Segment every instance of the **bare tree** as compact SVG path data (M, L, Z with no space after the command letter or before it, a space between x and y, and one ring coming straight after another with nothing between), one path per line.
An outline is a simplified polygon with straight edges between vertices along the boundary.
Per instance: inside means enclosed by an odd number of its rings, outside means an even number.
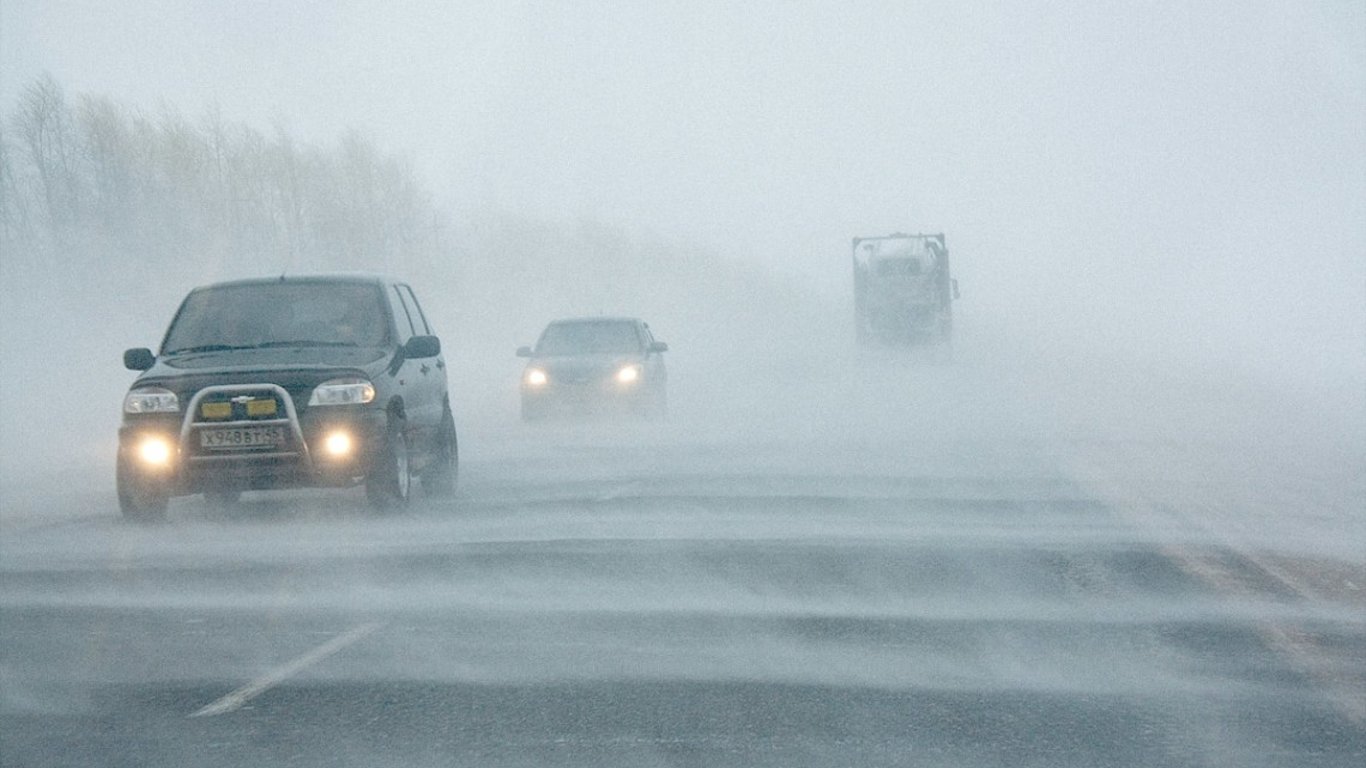
M90 178L91 206L102 227L122 231L126 225L135 194L132 181L132 141L127 118L121 108L108 98L81 96L77 112L78 133Z
M54 263L116 264L130 268L91 272L133 282L148 270L196 281L252 263L271 270L369 269L391 271L435 265L445 250L442 220L408 162L383 154L370 140L355 132L345 133L334 148L301 144L281 125L268 136L247 125L229 122L216 107L194 123L169 106L154 117L105 97L82 95L73 114L57 81L45 75L24 89L8 119L13 131L0 132L0 239L8 252L20 244L33 267Z
M7 133L0 126L0 244L11 257L27 259L32 252L30 245L33 235L33 228L30 219L28 202L19 184L15 163Z
M49 74L44 74L24 89L19 98L19 108L12 122L40 184L47 214L53 234L61 238L79 217L80 198L70 114L61 88Z

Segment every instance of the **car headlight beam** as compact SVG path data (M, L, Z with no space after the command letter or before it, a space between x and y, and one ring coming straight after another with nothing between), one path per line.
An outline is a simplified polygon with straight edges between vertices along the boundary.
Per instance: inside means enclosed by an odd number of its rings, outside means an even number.
M130 414L155 413L173 413L179 411L178 396L169 390L161 387L140 387L132 390L125 397L123 408L125 413Z
M348 377L329 380L317 386L308 400L308 406L349 405L368 404L376 398L375 386L368 380L357 377Z
M531 387L542 387L548 383L548 376L544 370L537 368L530 368L525 375L525 383Z
M618 383L625 385L633 384L641 377L641 367L638 365L629 365L623 367L617 371L615 378Z

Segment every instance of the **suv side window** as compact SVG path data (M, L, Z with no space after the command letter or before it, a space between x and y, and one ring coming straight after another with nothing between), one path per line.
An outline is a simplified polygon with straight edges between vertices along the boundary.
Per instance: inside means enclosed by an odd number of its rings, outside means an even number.
M405 308L409 313L415 333L423 335L432 335L432 331L418 302L410 287L405 284L396 286L401 299L403 299Z
M390 296L390 303L396 329L399 337L397 341L400 345L405 344L415 333L414 326L409 312L402 299L397 286L392 286L392 292Z

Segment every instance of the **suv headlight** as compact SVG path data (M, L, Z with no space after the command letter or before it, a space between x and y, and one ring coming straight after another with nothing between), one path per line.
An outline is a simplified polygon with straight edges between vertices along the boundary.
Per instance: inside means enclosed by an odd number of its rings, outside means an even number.
M363 404L372 402L375 398L375 388L371 382L362 378L352 377L329 380L317 386L312 393L308 405L313 406Z
M167 413L179 411L178 398L176 394L167 389L159 387L140 387L129 391L124 400L123 409L126 414L157 413Z

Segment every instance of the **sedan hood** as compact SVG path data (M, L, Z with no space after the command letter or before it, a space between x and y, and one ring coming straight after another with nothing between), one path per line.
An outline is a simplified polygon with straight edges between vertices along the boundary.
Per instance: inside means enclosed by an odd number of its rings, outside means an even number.
M531 358L526 368L540 368L552 379L565 384L583 384L604 379L609 379L624 366L641 364L641 355L633 354L610 353L606 354L572 355L548 355Z
M637 354L606 353L565 356L555 356L533 357L527 366L541 369L552 375L569 376L608 375L624 366L642 363L642 357Z

